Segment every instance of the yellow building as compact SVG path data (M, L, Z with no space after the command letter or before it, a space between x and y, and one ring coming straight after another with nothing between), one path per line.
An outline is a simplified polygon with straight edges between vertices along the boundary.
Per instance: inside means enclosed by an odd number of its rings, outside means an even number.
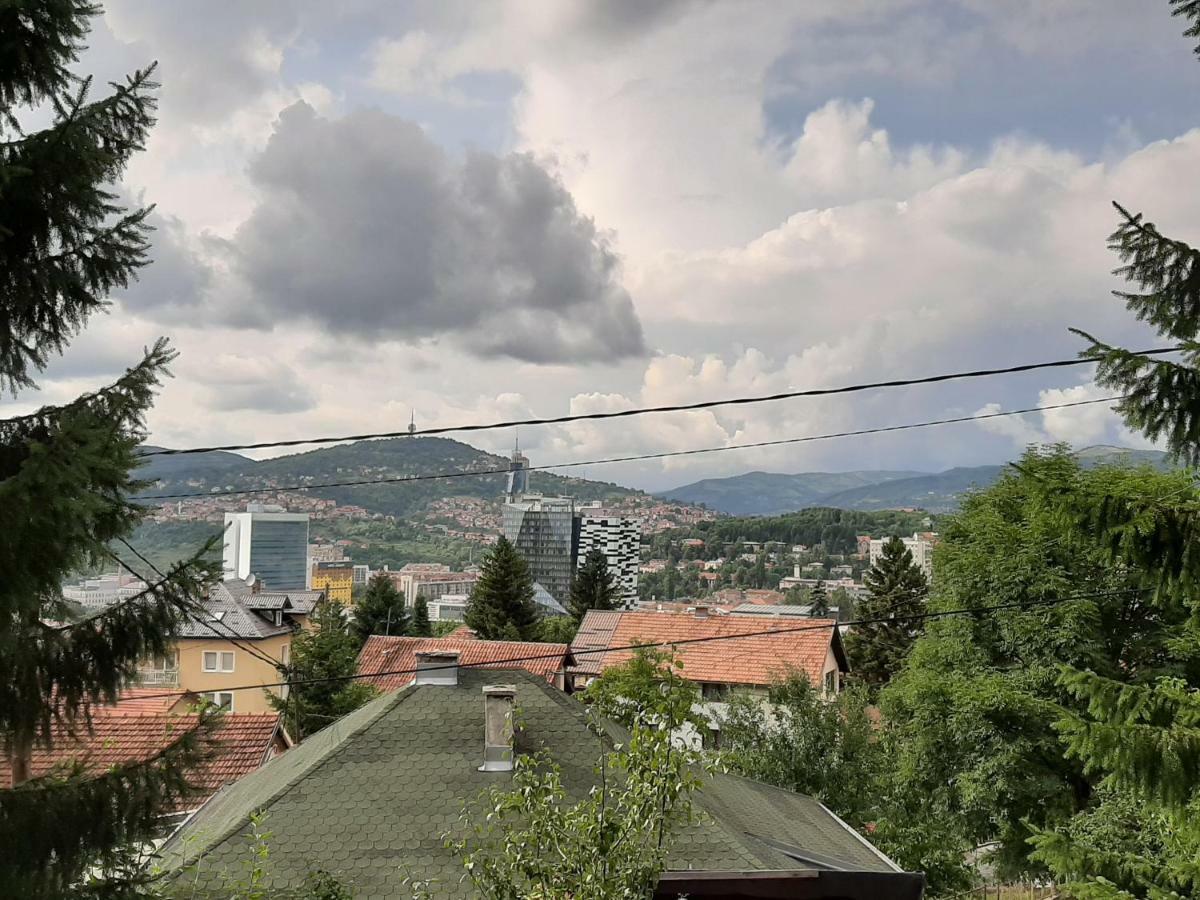
M349 607L353 602L353 563L349 560L333 562L316 562L312 568L311 586L314 591L322 591L328 598Z
M189 618L181 627L175 651L166 658L146 663L139 672L139 685L173 687L196 693L233 712L271 712L269 697L280 689L233 690L247 685L272 684L281 680L277 666L289 664L293 637L306 624L308 615L322 595L319 591L272 592L254 580L229 579L215 586L204 605L206 616Z

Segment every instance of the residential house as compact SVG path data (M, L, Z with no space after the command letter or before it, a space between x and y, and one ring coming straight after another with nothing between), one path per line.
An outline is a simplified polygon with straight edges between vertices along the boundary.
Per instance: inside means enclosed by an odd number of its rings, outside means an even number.
M228 579L215 585L203 605L203 613L191 616L180 626L175 651L164 658L147 661L139 670L137 681L142 686L174 687L200 695L231 712L264 713L271 711L268 689L231 691L231 687L257 683L272 684L280 680L277 666L289 663L292 640L322 595L319 591L296 590L283 592L269 590L260 580Z
M520 668L542 678L560 690L566 690L566 669L572 661L570 648L567 644L479 640L468 629L462 628L443 638L373 636L368 639L358 657L358 674L381 691L393 691L411 684L415 678L421 654L456 653L463 665L485 668Z
M36 778L77 766L87 773L102 773L116 766L151 760L197 726L200 718L194 710L198 697L185 692L166 697L152 689L134 690L123 693L115 705L93 707L90 728L82 725L70 732L60 723L53 723L50 744L34 749L31 760L31 776ZM276 713L224 713L211 736L207 758L189 774L189 780L198 790L171 812L173 817L193 812L221 788L254 771L293 745ZM11 773L7 767L0 767L0 789L11 788Z
M634 645L651 643L666 646L676 643L683 676L699 685L704 699L719 700L734 690L765 696L771 684L793 672L801 672L827 697L840 691L842 675L850 670L835 620L810 618L803 629L758 617L710 615L707 607L698 607L689 615L641 611L587 611L571 647L575 662L568 670L576 687L589 682L606 670L632 658ZM768 633L783 628L783 633Z
M513 758L542 750L560 763L566 796L577 797L598 785L600 756L627 735L611 724L598 736L590 727L586 709L538 676L520 669L484 670L455 666L453 656L405 688L382 695L215 796L160 851L164 867L204 889L243 872L251 838L251 816L269 816L272 885L281 889L300 887L307 872L320 868L351 887L357 900L387 900L410 895L415 881L436 897L476 897L461 860L446 841L467 835L461 813L465 803L483 820L482 793L512 783ZM924 877L901 869L814 799L743 778L701 772L702 784L695 794L696 820L683 828L670 851L655 897L784 897L919 900ZM519 709L520 729L505 727Z

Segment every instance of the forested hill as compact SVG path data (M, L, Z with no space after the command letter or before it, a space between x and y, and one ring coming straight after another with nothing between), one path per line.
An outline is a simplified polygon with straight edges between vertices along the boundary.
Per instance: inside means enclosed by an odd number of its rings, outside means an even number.
M159 482L145 493L203 492L220 489L302 486L328 482L357 481L453 473L455 477L390 484L312 488L308 494L384 514L404 516L423 508L429 501L449 496L472 496L494 501L503 491L506 479L503 474L473 475L469 473L507 468L508 460L451 439L435 437L414 437L350 443L258 461L228 453L149 457L139 476ZM619 485L534 471L530 476L530 489L549 495L571 496L581 501L642 494Z
M665 532L652 538L650 550L652 556L665 557L670 543L689 538L696 538L706 541L706 559L720 554L726 544L744 541L762 542L773 541L810 546L821 543L829 553L848 553L856 550L856 538L858 534L885 535L909 535L916 531L926 530L932 523L927 514L889 510L872 512L831 508L811 508L784 515L771 517L727 517Z
M918 508L935 512L956 510L960 496L970 490L986 488L996 481L1004 469L1001 464L968 467L959 467L936 473L924 473L908 471L872 470L837 473L806 473L786 474L755 472L724 478L703 480L659 493L666 499L698 504L732 515L775 515L808 507L833 507L855 510L880 510L902 508ZM1075 455L1084 467L1109 464L1150 465L1161 469L1171 465L1163 452L1098 445L1077 450Z

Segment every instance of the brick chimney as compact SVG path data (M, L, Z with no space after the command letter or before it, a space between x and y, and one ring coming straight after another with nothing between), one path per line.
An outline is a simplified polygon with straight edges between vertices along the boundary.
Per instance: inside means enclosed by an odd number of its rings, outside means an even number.
M515 685L487 685L483 687L485 732L484 737L484 760L478 771L487 772L500 772L511 771L514 767L514 730L513 714L515 699Z
M416 660L415 685L456 686L458 681L459 652L450 650L430 650L426 651L417 651L414 655Z

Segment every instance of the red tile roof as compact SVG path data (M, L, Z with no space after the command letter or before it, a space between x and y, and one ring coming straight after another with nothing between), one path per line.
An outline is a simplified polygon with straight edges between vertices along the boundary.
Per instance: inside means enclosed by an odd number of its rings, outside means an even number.
M179 706L183 708L188 704L199 701L198 695L184 690L169 693L155 687L131 687L121 691L117 701L117 705L111 708L111 712L134 714L155 713L167 713Z
M192 713L179 715L114 708L93 710L93 726L90 733L81 723L73 736L60 727L54 736L52 748L36 748L31 757L31 776L37 778L77 763L88 773L98 773L114 766L145 761L164 750L178 739L185 730L195 728L199 717ZM278 714L225 713L214 733L211 745L212 755L190 774L189 780L200 790L187 800L185 808L195 808L224 785L236 780L260 767L285 740L280 735ZM11 771L0 767L0 789L11 788Z
M469 637L424 638L420 637L392 637L375 635L369 638L360 653L358 661L358 674L369 676L365 680L385 692L396 690L412 682L416 652L456 650L460 653L460 664L488 668L520 668L553 683L558 672L562 672L569 661L571 649L567 644L555 643L490 641Z
M585 674L597 674L632 657L632 650L610 649L645 643L660 644L734 635L747 636L704 643L683 643L678 646L683 675L694 682L765 686L795 670L805 673L816 686L821 684L826 658L832 644L840 670L849 671L834 619L810 619L799 622L764 621L747 617L711 616L702 619L693 615L632 611L598 613L589 610L571 647L578 663L572 670ZM776 635L763 632L782 631Z

